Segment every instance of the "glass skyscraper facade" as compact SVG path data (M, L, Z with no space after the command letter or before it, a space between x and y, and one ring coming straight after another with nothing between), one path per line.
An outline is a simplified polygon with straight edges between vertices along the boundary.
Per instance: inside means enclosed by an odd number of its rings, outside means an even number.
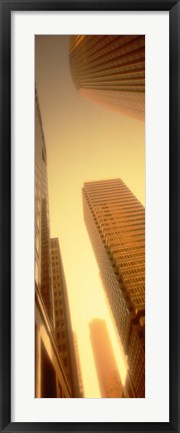
M47 156L42 123L37 92L36 90L35 107L35 398L63 398L80 397L73 339L67 292L58 239L50 239L49 207L48 198Z
M75 353L76 361L78 376L79 385L81 397L83 398L84 396L84 389L82 377L81 366L79 355L79 351L77 337L75 333L75 332L73 333L74 343Z
M37 90L36 92L35 115L35 283L42 297L47 313L53 327L54 324L54 316L53 299L52 280L51 259L50 252L50 238L49 215L48 183L47 172L47 157L46 148L40 111Z
M70 44L70 65L73 81L80 94L87 99L103 105L115 111L117 111L138 119L143 121L145 110L145 35L77 35L71 37Z
M80 385L78 379L78 371L76 363L76 359L74 341L73 332L72 330L70 314L68 298L66 282L63 267L58 238L51 238L51 259L52 265L53 287L54 302L55 322L55 333L56 341L58 348L66 374L67 379L68 379L72 394L78 398L81 397L80 389Z
M128 360L128 367L127 378L125 386L125 393L127 397L145 397L145 213L144 208L141 204L127 187L122 180L118 179L107 180L85 183L82 191L83 197L84 218L86 225L99 266L102 279L111 308L116 326L126 355Z

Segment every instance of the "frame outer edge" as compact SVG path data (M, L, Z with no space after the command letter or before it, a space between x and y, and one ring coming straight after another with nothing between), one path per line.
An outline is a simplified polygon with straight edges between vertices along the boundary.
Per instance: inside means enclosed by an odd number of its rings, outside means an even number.
M180 4L178 0L177 4L171 9L170 16L170 113L169 117L170 121L170 158L169 162L170 174L170 228L169 232L170 236L170 308L170 363L170 422L175 431L180 432L180 427L179 416L180 412L179 403L179 396L180 384L178 372L179 360L180 344L179 340L180 336L178 316L179 304L179 298L178 289L180 278L180 270L179 266L180 254L179 250L180 246L180 232L179 228L180 214L180 177L178 173L180 169L179 133L180 114L179 112L180 90L179 82L180 62L180 50L179 37L180 15Z
M0 429L2 429L3 406L3 399L2 378L3 372L2 353L3 349L2 338L3 337L2 332L2 249L3 251L2 244L2 234L3 230L2 225L2 208L3 204L2 191L2 176L3 178L2 171L2 147L3 143L2 136L2 106L3 104L1 102L0 107L0 198L1 202L0 209L0 260ZM0 3L0 99L2 102L2 3Z
M1 330L1 400L1 428L4 429L10 421L10 410L11 392L10 388L11 376L11 139L11 126L10 109L11 105L10 100L10 67L11 59L10 40L11 36L10 20L10 16L8 4L3 1L1 3L1 85L2 107L1 119L2 123L1 128L1 219L0 223L1 237L0 263L1 265L1 285L0 289L1 301L1 320L0 324Z
M180 2L178 2L178 33L177 37L178 41L178 66L177 64L178 72L177 94L178 102L178 133L177 137L178 155L178 210L178 225L177 229L178 237L178 253L177 258L178 262L177 267L178 265L178 273L177 290L179 289L180 291ZM178 313L177 312L178 318L178 339L177 343L178 347L177 346L178 366L177 364L178 386L177 400L178 410L178 432L180 432L180 317ZM178 312L180 312L180 297L178 292ZM178 368L179 365L179 370Z
M10 239L11 229L10 216L11 211L10 198L10 186L11 182L10 171L10 159L11 155L10 144L10 63L10 10L13 4L0 0L0 20L1 36L0 55L1 73L0 90L2 94L2 98L4 111L0 113L1 129L0 127L1 141L0 152L1 168L0 179L1 203L2 205L0 211L0 227L2 242L0 242L1 290L1 309L0 334L1 338L0 353L0 367L1 371L0 382L0 411L1 419L0 430L8 432L13 431L18 431L18 423L10 424L10 358L11 354L10 347L10 266L11 250ZM170 104L172 111L170 119L171 130L170 135L174 150L174 156L171 154L171 163L174 162L174 170L172 186L176 185L175 192L170 190L173 195L173 216L171 212L171 233L175 250L170 256L176 260L173 268L175 272L174 276L171 276L171 282L174 290L177 285L180 281L180 268L178 265L180 257L180 229L178 224L180 216L180 201L179 197L180 189L180 174L178 177L178 167L180 170L180 152L178 148L179 140L179 133L180 111L178 105L180 98L179 72L180 70L180 45L179 41L180 35L179 31L180 21L180 7L179 0L177 0L176 5L172 7L170 14L174 17L176 25L171 34L171 47L174 42L173 54L174 58L171 68L171 73L175 74L175 79L170 81L172 93L170 97ZM170 308L172 318L172 306L175 306L175 317L173 320L173 329L175 336L170 335L173 339L171 359L174 370L172 380L171 397L175 407L171 407L173 418L169 428L163 428L161 423L157 426L148 427L141 431L157 432L160 431L175 431L180 432L180 424L179 420L180 406L179 399L180 381L179 374L177 378L178 366L178 360L180 359L179 324L177 321L177 316L179 304L175 303L179 300L177 291ZM19 427L19 431L30 431L34 432L43 431L61 431L58 429L52 429L52 424L48 422L46 426L47 430L42 428L41 423L31 424L23 423ZM119 429L122 432L135 431L132 423L132 431L130 427ZM74 432L78 429L62 427L62 432L69 431ZM14 10L17 2L13 0ZM22 6L22 11L26 4L26 0ZM90 428L84 430L92 433ZM172 230L172 222L176 223ZM177 339L178 341L178 354L177 351ZM170 169L172 173L173 163ZM173 183L177 179L177 184ZM92 431L98 431L97 427L96 429ZM174 325L178 325L176 329ZM83 431L82 427L79 431ZM99 431L103 431L100 427Z

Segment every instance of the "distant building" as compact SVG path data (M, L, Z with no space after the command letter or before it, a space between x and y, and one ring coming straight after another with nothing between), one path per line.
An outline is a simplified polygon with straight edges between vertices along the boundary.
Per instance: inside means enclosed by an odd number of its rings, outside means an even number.
M108 180L92 182L86 182L82 191L83 195L84 218L99 266L102 279L120 338L125 352L128 358L128 371L126 385L126 396L131 397L145 397L145 217L144 208L123 182L119 179Z
M90 338L91 340L98 380L102 398L121 398L123 394L123 388L112 347L109 336L105 320L98 319L94 319L89 325L90 329Z
M143 120L145 111L145 35L77 35L70 38L70 66L73 80L80 94L86 98L101 104L115 111L121 112L130 116Z
M74 339L74 345L75 349L76 363L77 367L78 377L80 392L81 397L84 398L84 390L82 376L81 370L81 366L80 362L78 346L77 337L75 333L75 332L73 333Z
M56 272L52 266L51 259L51 246L49 222L47 163L46 147L45 142L40 111L37 92L36 90L35 107L35 398L64 398L79 397L76 366L73 343L70 343L72 336L72 331L68 306L67 296L62 266L57 252L57 259L59 267L57 271L57 275L61 275L61 287L63 303L63 316L66 321L65 326L66 339L64 340L62 335L62 352L58 346L57 341L58 330L56 301L57 302L55 287L55 276ZM64 343L67 349L64 351Z

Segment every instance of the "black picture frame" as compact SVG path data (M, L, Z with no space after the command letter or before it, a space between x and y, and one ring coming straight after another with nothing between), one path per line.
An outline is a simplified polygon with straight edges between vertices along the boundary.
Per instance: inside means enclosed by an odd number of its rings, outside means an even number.
M1 39L0 54L1 80L0 84L1 94L0 130L1 134L0 155L1 166L0 171L0 231L1 235L0 250L0 264L1 268L0 291L1 310L0 319L0 330L1 334L0 343L0 426L1 432L28 432L81 431L85 432L106 431L133 432L180 432L179 394L180 390L179 368L180 340L179 324L178 320L179 300L178 291L180 279L179 267L180 229L180 177L177 172L180 167L179 134L180 124L180 106L179 102L180 84L180 0L116 0L82 1L70 0L63 1L39 0L0 0L0 19ZM153 423L85 423L37 423L31 422L19 423L11 423L11 11L52 11L66 10L73 11L79 10L90 11L117 11L121 10L134 11L169 11L170 29L170 164L169 168L170 172L170 279L169 285L170 289L170 409L170 423Z

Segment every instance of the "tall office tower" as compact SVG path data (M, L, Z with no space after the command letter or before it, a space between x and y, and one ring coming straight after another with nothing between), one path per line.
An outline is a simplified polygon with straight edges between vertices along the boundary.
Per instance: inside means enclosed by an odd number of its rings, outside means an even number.
M84 218L99 266L104 285L119 335L126 354L128 358L128 371L126 385L126 390L129 397L144 397L145 393L145 215L144 208L123 182L119 179L108 180L92 182L86 182L82 191L83 195Z
M51 249L49 219L48 192L47 169L47 162L46 149L39 105L37 92L36 90L35 107L35 339L36 343L35 354L35 397L40 398L51 398L60 397L65 398L76 397L78 393L74 377L76 373L75 355L73 355L73 350L69 349L64 351L60 351L56 341L57 319L55 323L55 316L56 300L54 301L55 288L53 288L53 280L51 260ZM71 336L72 332L70 324L70 320L67 303L67 293L63 295L64 316L60 316L61 322L65 316L68 324L66 322L66 330ZM62 349L64 350L64 344L66 344L62 337ZM70 358L65 357L71 357L72 366L70 371ZM66 341L72 337L66 335ZM63 284L64 291L65 293L65 284ZM56 320L57 318L57 308L56 310ZM63 280L64 276L60 278Z
M51 261L50 238L49 220L48 199L47 164L46 148L39 105L37 92L36 90L35 101L35 337L36 341L35 356L35 397L39 398L44 397L64 397L68 398L72 396L71 389L66 374L57 346L54 334L54 306Z
M105 320L98 319L94 319L89 325L90 329L90 336L94 357L95 364L102 398L121 398L123 393L123 388L113 351L108 332Z
M71 323L67 290L63 267L60 251L59 242L58 238L51 238L51 257L52 263L53 285L54 300L55 320L55 335L57 344L68 380L72 391L73 396L79 398L81 397L79 386L78 375L76 363L75 348L74 349L73 333Z
M80 362L78 346L77 337L74 331L73 335L74 339L74 345L75 351L76 361L78 376L79 386L81 398L85 397L84 396L84 390L82 376L81 370L81 366Z
M52 279L51 267L50 248L50 239L49 216L48 191L47 170L47 161L46 148L42 125L37 92L36 93L36 99L35 130L35 195L35 278L36 284L40 292L49 318L53 326L54 321L53 302Z
M77 36L72 36L70 40L70 66L73 80L80 94L86 98L101 104L115 111L121 112L141 120L144 120L145 102L145 35L110 35L106 36L98 35L79 35Z

